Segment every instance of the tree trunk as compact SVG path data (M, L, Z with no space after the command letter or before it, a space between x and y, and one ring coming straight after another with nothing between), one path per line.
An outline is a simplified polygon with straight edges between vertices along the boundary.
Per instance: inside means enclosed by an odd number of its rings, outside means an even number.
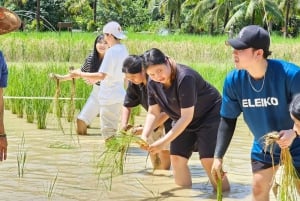
M36 30L39 31L40 29L40 0L37 0L37 4L36 17L37 25Z
M172 27L173 16L174 16L173 12L172 10L170 14L169 25L169 31L171 31Z
M97 0L94 0L93 11L93 20L95 24L96 22L97 8Z
M227 8L225 14L224 22L223 27L222 33L224 33L225 29L226 26L229 20L229 13L230 11L228 7Z
M209 31L210 35L213 35L214 33L214 24L212 19L211 21Z
M283 35L284 33L284 37L285 39L288 35L288 25L289 17L291 2L293 0L287 0L286 11L285 15L284 30Z
M255 9L252 14L251 24L255 24Z

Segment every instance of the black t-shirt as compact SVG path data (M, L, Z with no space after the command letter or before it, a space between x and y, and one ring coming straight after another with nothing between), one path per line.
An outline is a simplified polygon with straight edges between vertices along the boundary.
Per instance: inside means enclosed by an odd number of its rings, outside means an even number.
M148 110L148 100L147 87L143 84L141 84L137 85L129 81L124 101L123 106L128 107L135 107L141 104L146 111ZM165 130L167 132L171 129L172 121L173 120L169 119L164 122Z
M102 59L101 58L97 58L99 59L97 64L93 64L95 65L99 65L97 66L92 66L93 62L92 64L93 58L93 53L90 53L88 57L86 59L84 63L81 67L81 71L84 72L98 72L99 69L101 65L102 61ZM95 84L100 85L100 81ZM98 69L97 70L97 71L94 70Z
M129 81L128 84L128 86L126 90L126 93L124 101L123 106L128 107L135 107L141 104L146 111L148 108L148 102L147 89L145 85L143 84L141 84L137 85Z
M176 69L176 75L170 87L166 89L161 83L155 82L149 78L147 87L148 91L148 101L149 105L158 104L164 112L165 112L175 121L179 119L181 115L181 108L195 107L193 120L190 125L200 121L202 122L205 118L213 117L214 118L219 116L219 112L221 101L221 96L217 89L202 78L202 77L199 73L187 66L181 64L177 64Z

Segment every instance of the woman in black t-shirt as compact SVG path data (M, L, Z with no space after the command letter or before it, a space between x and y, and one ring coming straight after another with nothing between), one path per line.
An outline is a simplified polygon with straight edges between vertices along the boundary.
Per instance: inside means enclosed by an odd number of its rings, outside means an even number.
M218 126L220 119L220 113L221 97L216 88L203 79L199 73L187 66L177 63L170 58L165 56L159 49L154 48L145 52L143 56L144 62L144 67L149 78L147 86L148 94L148 102L149 106L142 137L145 141L149 136L161 111L164 111L173 121L171 130L162 138L154 142L148 149L150 153L156 153L164 146L170 143L171 162L176 185L183 186L191 186L192 182L189 168L188 167L188 161L195 147L198 150L201 163L207 174L215 190L216 190L216 184L212 178L211 170L216 142ZM223 177L223 191L229 190L229 184L226 176Z
M129 55L125 60L123 64L122 71L128 81L128 85L123 105L121 126L123 130L127 130L132 125L128 125L129 118L131 113L131 108L141 105L146 111L148 108L148 99L147 90L146 86L148 77L142 67L142 57L137 55ZM155 154L150 153L151 161L154 169L161 169L170 170L170 158L169 145L167 145L161 150ZM150 139L148 139L147 143L152 143L164 136L164 132L168 132L171 126L171 121L167 118L163 119L163 117L167 115L162 114L160 120L161 120L158 127L154 129ZM135 134L140 134L143 128L142 126L138 127L133 127Z

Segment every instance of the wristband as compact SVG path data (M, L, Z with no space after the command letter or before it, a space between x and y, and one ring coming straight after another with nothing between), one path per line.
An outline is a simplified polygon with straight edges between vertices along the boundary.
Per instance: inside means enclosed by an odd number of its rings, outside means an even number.
M5 138L6 136L6 134L0 134L0 138Z

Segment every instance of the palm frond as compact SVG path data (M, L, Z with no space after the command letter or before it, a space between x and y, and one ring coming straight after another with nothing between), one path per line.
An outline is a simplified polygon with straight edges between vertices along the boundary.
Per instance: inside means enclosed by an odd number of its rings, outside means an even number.
M225 30L229 29L232 26L238 24L239 21L244 18L245 9L246 9L245 7L241 6L240 9L239 9L235 12L234 13L230 19L229 20L225 27Z

